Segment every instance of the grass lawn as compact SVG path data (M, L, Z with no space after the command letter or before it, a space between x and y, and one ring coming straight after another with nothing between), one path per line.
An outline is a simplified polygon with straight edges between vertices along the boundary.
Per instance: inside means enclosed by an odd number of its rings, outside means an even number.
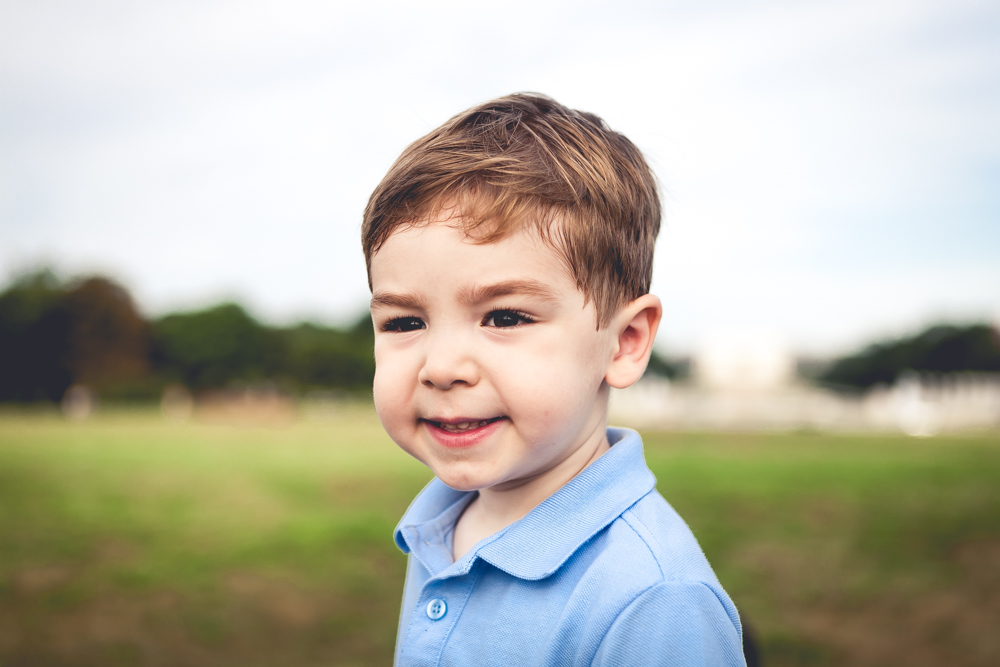
M387 440L370 408L357 406L278 428L166 422L155 411L112 411L75 424L54 413L0 411L0 667L92 665L293 666L390 664L406 559L392 544L391 529L430 474ZM645 434L646 454L663 494L689 522L720 577L760 639L766 665L996 665L1000 658L1000 434L929 438L812 434Z

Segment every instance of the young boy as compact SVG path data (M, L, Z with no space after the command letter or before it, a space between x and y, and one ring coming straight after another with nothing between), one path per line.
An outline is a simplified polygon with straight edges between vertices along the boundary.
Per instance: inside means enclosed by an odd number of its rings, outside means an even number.
M648 292L660 210L655 180L637 147L592 114L574 111L540 95L518 94L466 110L406 149L374 192L365 211L362 234L372 296L376 368L373 397L382 424L398 446L430 467L437 477L416 498L397 527L395 541L409 558L396 650L396 665L742 665L741 631L736 609L718 582L690 530L656 490L637 432L606 427L609 390L631 386L645 370L662 312L659 300Z

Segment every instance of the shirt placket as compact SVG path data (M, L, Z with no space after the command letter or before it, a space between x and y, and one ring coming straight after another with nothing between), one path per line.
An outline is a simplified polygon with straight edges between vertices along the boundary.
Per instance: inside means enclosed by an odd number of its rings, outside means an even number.
M432 578L425 583L412 611L400 663L407 666L436 666L440 664L448 638L452 633L461 616L474 588L477 568L473 568L469 573L443 578Z

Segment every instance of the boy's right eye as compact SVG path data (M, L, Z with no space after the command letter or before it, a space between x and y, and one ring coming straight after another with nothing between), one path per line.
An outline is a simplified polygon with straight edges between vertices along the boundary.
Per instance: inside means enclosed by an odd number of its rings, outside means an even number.
M407 332L426 328L425 323L420 318L412 317L400 317L388 320L383 326L382 330L388 332Z

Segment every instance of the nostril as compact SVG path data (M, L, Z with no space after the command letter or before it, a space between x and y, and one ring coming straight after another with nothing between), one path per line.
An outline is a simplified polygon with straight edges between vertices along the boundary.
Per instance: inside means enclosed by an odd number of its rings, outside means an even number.
M478 364L474 355L461 335L446 336L439 330L436 335L428 335L423 340L424 359L418 375L418 380L423 386L446 390L455 385L475 385L479 380Z

